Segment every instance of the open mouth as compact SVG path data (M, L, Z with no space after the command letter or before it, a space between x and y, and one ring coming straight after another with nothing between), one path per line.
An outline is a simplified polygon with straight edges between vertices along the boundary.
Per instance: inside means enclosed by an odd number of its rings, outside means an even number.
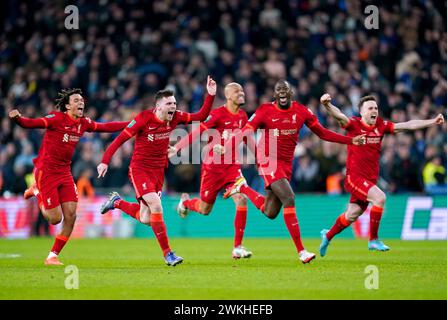
M279 102L282 104L286 104L287 102L287 96L282 96L284 97L280 96L279 98Z
M173 116L175 111L168 111L168 113L166 113L170 116Z
M377 116L378 115L372 115L371 118L372 120L376 120Z

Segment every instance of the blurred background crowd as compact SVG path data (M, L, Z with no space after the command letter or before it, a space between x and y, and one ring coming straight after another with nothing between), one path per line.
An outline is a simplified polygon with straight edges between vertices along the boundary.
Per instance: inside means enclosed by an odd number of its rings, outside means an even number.
M65 1L37 1L26 2L7 0L0 2L0 142L0 193L4 196L22 193L31 182L32 162L40 146L43 130L24 130L13 124L6 114L15 107L26 117L42 117L52 110L57 93L61 88L82 87L87 104L86 115L97 121L129 120L140 111L152 105L154 93L166 87L174 89L180 109L192 112L199 110L206 92L205 83L208 73L218 82L219 90L214 107L224 104L223 86L235 80L244 86L246 97L245 109L250 116L260 103L272 100L274 83L279 79L286 79L294 86L295 98L313 110L323 125L338 132L343 132L335 121L328 117L318 100L324 92L331 93L333 103L349 116L357 115L357 104L361 96L373 93L378 97L382 117L395 122L429 118L445 111L447 104L447 1L401 1L285 0L281 1L239 0L194 1L174 0L72 1L79 8L79 29L66 29L64 23L69 13L64 13ZM447 132L445 124L416 132L386 136L383 142L380 186L390 193L414 192L445 193L445 169L447 165ZM324 142L304 127L295 155L292 185L296 192L342 193L347 146ZM115 134L85 134L78 146L72 165L73 173L80 192L88 196L118 188L125 193L133 193L127 175L133 141L128 142L114 155L106 179L98 180L95 173L103 152ZM166 192L198 192L200 183L200 165L170 165L166 175ZM365 29L365 6L377 3L380 20L378 29ZM264 187L253 166L245 166L244 173L249 183L259 190Z

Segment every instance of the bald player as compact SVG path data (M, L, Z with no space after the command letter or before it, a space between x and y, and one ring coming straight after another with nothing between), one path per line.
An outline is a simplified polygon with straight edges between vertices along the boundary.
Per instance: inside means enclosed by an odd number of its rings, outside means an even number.
M186 217L189 210L196 212L203 215L209 215L217 198L218 193L223 190L239 181L246 181L242 176L240 162L236 150L233 150L231 159L224 159L224 156L219 153L215 155L213 147L217 145L224 145L224 142L232 137L244 127L248 120L247 113L240 108L245 104L245 95L241 85L233 82L226 85L224 91L226 100L226 104L212 110L206 121L200 124L200 127L193 131L177 143L170 151L169 156L171 157L183 148L187 146L197 139L201 133L206 131L209 137L208 142L209 151L207 153L202 165L201 176L200 198L195 198L191 199L187 193L182 194L177 210L181 217ZM245 258L249 258L253 253L242 246L242 241L246 224L247 212L247 198L244 193L239 193L232 196L236 209L234 224L235 228L234 244L232 255L233 259Z

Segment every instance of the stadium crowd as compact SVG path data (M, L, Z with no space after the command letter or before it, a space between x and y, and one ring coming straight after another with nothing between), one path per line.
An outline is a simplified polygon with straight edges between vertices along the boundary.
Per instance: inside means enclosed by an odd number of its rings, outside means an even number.
M8 119L8 112L16 107L27 117L43 116L53 110L57 92L62 88L81 87L87 102L87 116L98 121L126 120L151 105L155 92L166 87L174 89L180 110L198 111L204 98L206 76L210 73L220 86L214 107L224 104L223 86L232 81L242 84L246 95L245 110L251 115L260 103L272 100L274 82L285 77L294 87L296 99L314 111L323 125L337 132L344 132L318 102L324 92L331 93L333 103L349 116L358 114L357 104L361 96L372 93L377 96L383 117L396 122L428 118L445 111L447 104L447 5L441 1L384 1L379 7L380 20L378 29L367 29L364 23L367 15L363 10L371 1L315 0L262 1L220 0L93 1L73 1L79 10L79 29L66 29L64 23L68 15L61 2L46 1L20 2L10 0L1 2L0 49L0 112L1 122L0 141L0 195L21 194L30 183L33 161L41 142L43 130L23 130ZM385 136L383 145L380 186L388 192L445 192L447 157L447 132L445 124L414 133ZM342 193L347 146L324 142L304 128L295 155L292 185L296 192L326 192L332 194ZM96 178L96 168L106 147L115 135L103 133L89 133L83 137L73 160L73 173L81 192L91 196L96 188L121 188L124 193L132 191L127 175L132 149L132 141L126 143L112 159L107 177L101 180ZM200 166L184 164L169 167L166 178L166 192L198 192L200 182ZM262 190L262 182L252 165L245 167L245 177L255 189Z

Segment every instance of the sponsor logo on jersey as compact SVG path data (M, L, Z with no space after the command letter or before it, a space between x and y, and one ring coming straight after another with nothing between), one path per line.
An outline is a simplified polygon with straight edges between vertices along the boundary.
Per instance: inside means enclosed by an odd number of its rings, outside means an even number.
M79 136L71 135L67 134L66 132L63 136L62 142L78 142L80 138Z

